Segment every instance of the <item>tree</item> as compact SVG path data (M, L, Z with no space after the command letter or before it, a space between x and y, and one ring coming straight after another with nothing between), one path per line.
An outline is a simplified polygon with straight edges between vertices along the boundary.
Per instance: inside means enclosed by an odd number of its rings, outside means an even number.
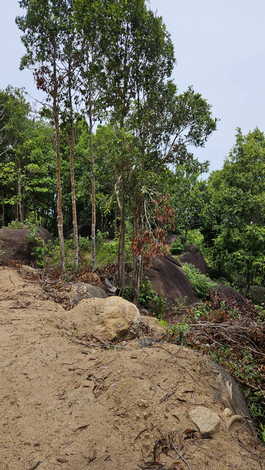
M216 121L212 116L210 107L206 100L191 88L182 94L178 94L176 87L171 81L166 82L162 81L152 88L142 101L136 102L130 115L129 122L131 130L137 137L139 143L140 155L134 175L137 175L138 184L134 183L135 192L133 198L135 210L135 236L139 232L146 233L146 229L150 231L150 223L147 208L147 203L150 194L157 194L151 200L161 199L162 194L170 193L166 206L169 210L168 204L176 209L185 201L186 206L179 210L183 214L188 204L188 193L190 198L188 210L191 215L190 206L192 202L192 188L199 174L206 170L208 164L200 164L193 155L192 148L200 147L204 145L208 137L216 127ZM141 268L136 265L142 263L141 255L135 261L137 273L141 273ZM183 221L177 219L177 226L180 231L183 227ZM162 188L160 175L164 175ZM139 287L139 280L136 275L136 283ZM178 195L182 200L175 201ZM169 171L169 166L175 171ZM150 186L146 186L149 180Z
M259 274L264 278L265 260L264 256L265 242L265 233L264 229L265 221L265 135L258 128L244 136L239 128L236 137L236 143L229 155L222 170L213 173L209 179L208 186L208 202L203 211L204 232L212 253L213 263L218 272L227 276L233 281L249 290L250 285L255 281L255 277Z
M74 11L75 23L79 46L78 49L79 54L78 73L79 80L78 85L78 90L81 97L80 104L87 123L89 135L87 150L87 157L90 163L89 171L91 186L91 229L92 251L92 269L94 270L96 266L96 226L97 222L96 201L96 160L93 144L93 134L95 126L102 118L106 113L106 85L105 49L106 39L105 40L107 21L105 11L107 1L95 0L91 2L84 0L77 0L74 5Z
M62 197L61 170L60 137L60 108L63 80L63 76L61 70L61 60L62 48L64 37L63 33L64 29L63 25L68 13L68 6L65 0L19 0L20 7L25 10L25 16L17 17L16 21L19 28L22 32L22 41L26 49L26 55L22 58L21 67L33 67L34 75L36 81L37 87L46 93L47 99L51 103L54 131L54 146L56 158L56 185L57 207L57 225L60 244L61 264L62 272L65 268L65 264L63 218Z
M111 113L111 121L116 124L116 128L125 129L125 134L132 105L145 101L155 87L171 74L174 62L174 55L172 43L161 18L156 17L152 11L147 8L144 0L136 0L132 2L122 0L118 2L107 2L109 6L106 10L106 17L107 21L105 39L107 103ZM125 241L128 198L128 178L133 167L128 170L130 159L125 162L123 158L123 164L119 165L120 171L115 185L120 216L120 227L118 261L119 281L121 289L124 285L125 273Z
M25 138L28 131L29 123L29 114L30 108L24 97L22 90L9 87L0 93L1 119L1 128L0 137L1 135L0 149L2 160L2 172L6 172L8 165L12 174L12 167L11 162L15 163L16 174L15 181L16 179L17 191L16 196L14 200L9 199L9 203L16 203L17 207L17 219L22 223L24 219L23 198L22 190L23 182L23 167L24 163L23 144ZM9 173L9 180L11 176Z
M62 91L62 99L64 103L64 118L67 130L68 137L69 155L70 178L71 188L72 215L73 231L73 235L75 246L75 266L77 270L79 266L79 259L80 255L79 242L78 223L76 197L76 181L75 177L76 143L75 114L75 108L78 98L77 92L78 90L78 67L80 67L80 54L79 41L75 25L74 10L72 0L67 0L65 7L65 21L62 27L62 34L64 37L61 58L65 73L65 85Z

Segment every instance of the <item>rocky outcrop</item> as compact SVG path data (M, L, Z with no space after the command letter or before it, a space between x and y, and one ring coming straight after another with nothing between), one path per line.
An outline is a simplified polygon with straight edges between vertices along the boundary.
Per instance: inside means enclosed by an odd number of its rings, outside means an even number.
M33 238L29 229L25 227L20 229L4 228L0 229L0 264L5 265L11 264L15 262L23 264L29 264L34 263L34 258L33 249L35 245L36 247L36 242ZM40 227L37 232L37 237L45 242L51 239L50 233L44 228Z
M188 280L184 273L181 269L179 263L173 258L169 256L160 256L152 259L149 267L146 271L146 276L150 281L154 290L161 296L172 302L179 300L187 305L195 303L197 299L193 291L191 283Z
M213 291L213 295L215 292L218 296L219 300L230 303L233 302L234 306L238 308L243 307L243 306L248 304L248 299L241 294L241 293L229 286L221 285L220 285Z
M187 263L192 265L196 267L201 273L206 274L208 273L208 267L206 262L203 256L200 251L197 247L193 245L188 245L185 252L180 256L179 257L180 262L183 264Z

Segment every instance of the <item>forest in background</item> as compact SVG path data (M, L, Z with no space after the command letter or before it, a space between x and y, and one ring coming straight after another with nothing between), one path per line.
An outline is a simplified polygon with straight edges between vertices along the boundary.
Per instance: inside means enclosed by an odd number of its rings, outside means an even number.
M211 280L203 277L190 266L183 268L203 303L187 314L186 321L172 327L170 333L194 348L194 331L188 340L189 323L199 329L203 320L209 321L212 310L217 312L214 321L226 320L252 325L250 345L257 344L258 330L264 328L265 226L265 134L257 128L244 135L240 129L236 129L235 144L225 159L223 168L206 177L208 162L200 163L196 157L196 148L203 147L218 125L207 100L191 87L181 94L172 79L175 58L173 45L162 19L151 11L144 0L19 0L24 14L16 20L26 52L20 67L32 69L37 88L43 92L43 102L34 111L24 90L10 87L0 92L0 227L29 228L36 241L34 254L38 267L57 270L63 277L87 269L94 271L111 268L119 293L150 309L163 321L164 301L152 291L144 276L145 268L153 257L169 253L167 237L172 233L177 237L170 248L170 254L176 258L190 245L196 245L207 259ZM264 354L258 348L249 353L249 346L240 352L233 349L239 337L214 337L208 332L215 360L227 366L248 389L252 413L261 425L261 436L265 441L264 390ZM217 308L208 292L218 283L234 287L259 305L240 311L219 299ZM44 226L53 236L53 241L46 244L38 239L36 229ZM254 299L253 292L259 292L259 297Z
M196 231L215 277L223 277L248 292L252 284L262 285L264 281L264 155L265 135L257 129L244 136L238 128L235 145L225 160L224 168L202 179L209 165L196 160L196 147L204 146L209 136L217 127L208 102L191 88L180 94L171 77L175 61L173 45L162 19L154 14L143 0L133 2L109 0L87 1L58 0L40 1L22 0L18 2L25 15L16 19L26 51L20 66L32 69L37 86L46 96L46 102L34 114L22 90L9 87L0 93L0 137L1 225L5 226L15 221L20 223L31 222L42 225L58 237L61 270L80 267L80 244L90 248L91 256L85 259L94 270L102 261L96 257L102 241L113 240L111 251L116 251L119 287L124 287L126 262L129 256L133 265L135 290L139 289L144 263L150 256L163 252L167 233L174 232L178 237L179 248L185 244L190 231ZM70 261L65 253L65 238L73 240Z

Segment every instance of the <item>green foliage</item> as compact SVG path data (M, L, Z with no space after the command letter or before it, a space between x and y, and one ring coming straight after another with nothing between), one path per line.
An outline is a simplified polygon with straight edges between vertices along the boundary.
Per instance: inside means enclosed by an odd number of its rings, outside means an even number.
M168 328L169 325L167 321L162 319L161 320L160 318L159 323L163 328Z
M140 289L140 295L139 293L138 301L140 305L148 310L151 310L159 319L163 319L166 307L166 300L157 294L152 287L151 282L146 280L142 282Z
M261 423L259 432L260 438L265 445L265 425L262 424Z
M122 297L127 300L131 302L135 301L134 300L134 294L135 296L134 289L131 287L127 286L123 288L122 293Z
M91 248L91 243L88 237L79 237L79 246L81 251L89 251Z
M113 240L102 243L98 250L97 255L97 263L98 267L101 267L109 264L113 264L116 262L117 258L118 244L118 240L115 239Z
M190 281L195 292L200 298L205 299L208 297L210 290L216 288L217 284L199 271L198 271L196 267L192 265L187 263L188 264L184 264L182 268L188 279Z
M8 228L15 229L24 229L26 226L24 222L21 222L17 220L15 220L11 221L8 225Z
M169 336L170 337L174 338L174 342L184 345L186 344L186 336L190 330L190 327L188 323L182 322L180 322L175 324L168 327L167 332Z
M239 129L236 136L236 143L229 155L222 170L214 172L209 179L207 187L207 201L202 212L205 240L209 250L212 265L218 275L225 276L231 281L248 292L252 284L263 284L265 277L265 259L264 254L265 246L265 135L258 128L244 136Z
M214 351L210 353L211 359L227 368L238 381L244 385L243 389L250 413L257 425L258 435L261 440L265 443L265 436L264 432L265 428L265 422L264 391L255 389L257 387L248 387L247 384L252 383L256 384L263 383L264 379L262 371L259 366L259 362L248 349L246 350L243 349L239 357L235 350L231 347L226 345L216 347Z
M202 318L203 317L207 317L209 312L209 308L207 304L206 303L202 303L198 305L197 305L193 308L192 313L193 314L195 319L198 320Z
M170 250L172 255L177 255L183 252L184 250L184 243L180 240L182 239L177 238L172 244Z
M204 236L199 229L192 229L187 232L186 243L186 244L190 245L194 245L199 248L202 253L204 250Z
M261 322L265 322L265 310L264 305L260 306L262 305L255 305L255 307L257 311L258 320Z

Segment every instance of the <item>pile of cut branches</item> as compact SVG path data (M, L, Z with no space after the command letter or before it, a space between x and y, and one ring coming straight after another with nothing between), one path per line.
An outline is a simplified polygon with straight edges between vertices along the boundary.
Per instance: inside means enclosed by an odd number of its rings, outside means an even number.
M184 319L185 333L180 340L188 346L209 354L212 359L224 367L242 384L252 416L256 421L265 438L265 312L260 312L248 299L243 302L240 298L238 302L233 298L224 300L223 295L215 292L211 296L210 300L187 310ZM175 335L171 333L171 341ZM179 340L179 336L174 338ZM174 327L172 328L174 334Z

